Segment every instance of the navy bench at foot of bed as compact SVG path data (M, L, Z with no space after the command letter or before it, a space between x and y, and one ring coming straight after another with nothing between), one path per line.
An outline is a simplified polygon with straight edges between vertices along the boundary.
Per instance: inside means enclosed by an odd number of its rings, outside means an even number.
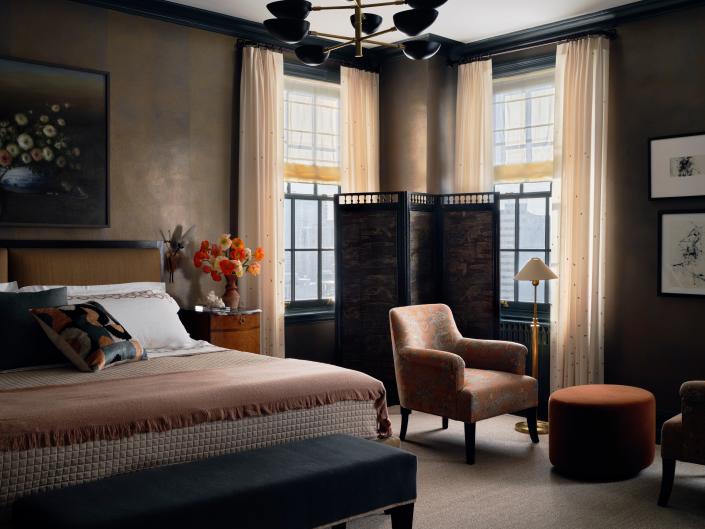
M26 497L19 500L13 505L13 526L17 529L57 529L80 528L107 529L168 527L173 529L201 527L212 528L224 527L242 529L309 529L328 526L345 527L345 522L365 514L384 510L392 514L393 529L411 529L416 491L416 457L410 453L376 442L343 435L334 435L171 466L155 468Z

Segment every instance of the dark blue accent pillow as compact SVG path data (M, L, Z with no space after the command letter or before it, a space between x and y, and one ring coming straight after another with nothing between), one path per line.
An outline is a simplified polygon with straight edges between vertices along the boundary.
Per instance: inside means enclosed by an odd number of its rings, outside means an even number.
M31 309L54 306L59 306L67 304L67 289L63 287L40 292L24 293L0 293L0 335L2 342L0 349L0 371L14 369L62 364L66 364L66 359L55 347L37 323L30 311Z

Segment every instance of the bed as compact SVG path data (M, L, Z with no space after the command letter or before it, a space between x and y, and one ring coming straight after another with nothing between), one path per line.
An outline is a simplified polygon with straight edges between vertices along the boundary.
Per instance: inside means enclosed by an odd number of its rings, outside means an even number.
M224 349L202 342L194 342L193 346L177 349L148 350L149 361L119 365L94 373L82 373L68 366L0 373L0 509L6 509L16 499L27 494L162 465L168 465L338 432L366 438L388 438L391 434L383 384L365 375L333 366L297 360L285 360ZM35 284L58 285L84 285L161 280L163 258L158 243L109 243L101 245L84 243L78 248L59 243L20 243L18 247L0 248L0 281L17 281L21 286Z

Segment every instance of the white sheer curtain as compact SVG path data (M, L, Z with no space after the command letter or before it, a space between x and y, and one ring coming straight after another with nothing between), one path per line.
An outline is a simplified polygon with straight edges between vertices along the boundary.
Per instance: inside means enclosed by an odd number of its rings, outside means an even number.
M284 229L283 214L284 210L283 181L283 57L281 53L255 47L246 47L243 51L240 108L239 196L238 223L239 235L250 246L260 245L266 251L261 274L258 278L248 277L242 281L241 292L243 306L261 308L261 350L264 355L284 357Z
M343 192L378 192L380 187L379 168L379 74L341 66L341 101L343 112L342 140L341 145L342 171L341 186Z
M591 37L558 45L557 52L554 158L556 171L554 185L552 263L559 276L556 287L552 289L551 340L552 389L590 383L602 383L604 379L604 331L605 195L608 89L609 43L605 38Z
M460 65L458 73L456 134L454 192L484 192L491 191L493 187L493 105L492 60L483 60Z

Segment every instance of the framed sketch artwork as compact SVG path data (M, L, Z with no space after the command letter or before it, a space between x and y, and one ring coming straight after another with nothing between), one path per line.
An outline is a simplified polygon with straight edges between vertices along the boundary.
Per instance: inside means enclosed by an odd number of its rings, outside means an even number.
M659 285L658 294L663 295L670 295L705 296L705 209L695 211L679 211L659 212L660 233L659 238Z
M649 139L650 165L650 199L694 197L705 196L705 133L688 135Z
M0 225L94 227L105 227L109 224L108 213L108 73L0 57Z

